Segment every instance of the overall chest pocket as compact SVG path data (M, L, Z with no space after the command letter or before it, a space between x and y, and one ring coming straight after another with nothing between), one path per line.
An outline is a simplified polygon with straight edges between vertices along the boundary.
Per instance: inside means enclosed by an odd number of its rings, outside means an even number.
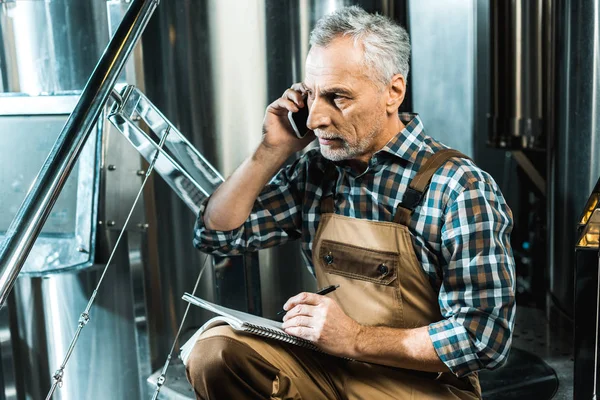
M373 250L345 244L329 240L323 240L319 250L319 261L324 272L345 277L383 285L389 285L397 280L399 256L397 252L385 252Z

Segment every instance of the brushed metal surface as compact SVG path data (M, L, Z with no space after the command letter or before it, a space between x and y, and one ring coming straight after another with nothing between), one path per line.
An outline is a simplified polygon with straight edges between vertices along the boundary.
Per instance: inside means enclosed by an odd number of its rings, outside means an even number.
M16 92L10 105L2 109L11 115L64 114L64 105L56 94L79 96L108 41L106 9L106 2L92 1L86 5L79 2L3 2L0 6L1 51L0 60L1 91ZM58 399L140 398L145 388L143 383L150 370L146 329L145 295L141 291L145 282L140 270L140 255L148 253L146 239L142 238L127 243L120 249L116 269L109 270L107 285L100 292L88 326L66 369L64 384L54 397ZM4 376L7 398L30 399L43 398L50 386L50 376L62 361L77 324L79 313L84 310L99 276L97 267L76 272L52 275L43 279L20 276L6 310L11 318L2 319L2 341L3 367L12 370ZM24 93L47 96L39 98L40 109L23 106ZM95 227L94 213L87 213L87 223ZM139 32L134 30L124 33L129 40L134 39ZM105 84L109 92L112 88L111 77L108 73ZM114 239L109 231L105 242L109 247ZM22 135L27 134L28 124L21 124ZM96 105L103 102L93 97L86 98ZM25 140L21 157L27 157L27 148ZM97 174L85 172L86 179L93 179ZM137 20L137 26L144 26L144 18ZM86 119L84 124L97 119L93 116ZM137 235L145 235L138 229ZM12 357L9 362L4 356Z
M101 114L102 109L130 53L145 27L157 4L157 0L133 0L119 28L112 38L84 88L78 103L65 124L33 184L7 231L5 239L0 248L0 306L4 303L33 245L81 151L96 121Z
M578 219L593 188L600 174L600 131L598 123L600 108L600 22L598 2L590 0L577 1L564 0L558 4L559 25L557 59L559 60L557 86L557 125L551 158L550 219L549 217L550 250L549 290L552 298L557 306L571 316L573 312L574 254Z
M0 241L4 240L4 235L25 197L67 118L77 101L77 95L44 96L29 96L0 94L0 140L4 154L0 161L0 185L3 199L0 211ZM79 159L76 163L21 271L22 275L40 276L72 269L85 268L92 264L95 247L95 220L98 191L98 160L102 121L93 130L83 148Z
M136 353L145 349L137 342L135 333L134 302L131 289L132 281L127 238L119 249L113 266L106 275L107 284L100 289L96 302L90 313L90 321L82 332L77 345L65 370L64 383L56 392L53 398L63 400L113 398L141 398L140 389L141 374ZM80 313L84 310L102 272L101 266L72 273L63 273L44 278L33 278L19 279L14 292L16 300L16 313L19 330L13 340L16 344L21 385L18 390L20 398L31 399L44 399L52 381L51 376L63 360L76 328Z
M82 2L75 3L68 1L26 1L4 2L0 5L0 81L0 92L18 92L32 95L60 93L71 90L81 90L85 85L105 45L108 34L106 20L106 5L97 1L87 0Z
M552 68L553 25L552 14L553 1L534 0L530 1L517 0L509 2L493 0L490 5L492 104L489 139L490 145L501 148L522 149L545 149L552 111L549 107L548 99L553 95Z
M476 10L475 3L471 1L456 0L440 2L433 0L412 0L408 2L412 53L411 70L413 87L409 87L413 94L413 111L421 115L427 134L439 140L450 147L457 149L470 156L474 154L473 132L475 123L474 108L475 20Z

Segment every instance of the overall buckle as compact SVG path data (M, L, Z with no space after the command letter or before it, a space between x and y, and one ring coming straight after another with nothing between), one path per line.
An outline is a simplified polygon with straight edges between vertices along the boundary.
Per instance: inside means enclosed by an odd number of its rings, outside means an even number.
M402 207L412 211L419 205L423 197L424 193L410 187L409 186L407 190L404 194L402 200L400 204Z

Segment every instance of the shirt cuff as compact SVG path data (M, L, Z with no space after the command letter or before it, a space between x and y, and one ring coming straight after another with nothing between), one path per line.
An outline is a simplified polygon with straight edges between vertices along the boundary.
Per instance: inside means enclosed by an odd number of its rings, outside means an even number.
M479 358L474 349L468 333L464 326L456 322L454 319L450 318L428 325L428 332L433 345L441 361L458 377L464 376L481 369Z
M201 251L218 255L234 255L240 253L236 250L228 249L223 248L233 241L238 230L224 231L212 230L206 227L204 220L204 215L207 204L211 197L210 196L203 200L200 206L194 229L194 234L193 245Z

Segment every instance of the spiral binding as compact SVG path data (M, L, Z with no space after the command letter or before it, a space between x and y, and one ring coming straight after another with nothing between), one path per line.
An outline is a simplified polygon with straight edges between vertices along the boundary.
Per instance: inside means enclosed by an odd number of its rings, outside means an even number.
M286 342L291 344L295 344L312 350L322 352L320 349L311 342L307 340L290 335L284 332L282 332L266 327L244 322L243 325L244 331L261 336L275 339Z

